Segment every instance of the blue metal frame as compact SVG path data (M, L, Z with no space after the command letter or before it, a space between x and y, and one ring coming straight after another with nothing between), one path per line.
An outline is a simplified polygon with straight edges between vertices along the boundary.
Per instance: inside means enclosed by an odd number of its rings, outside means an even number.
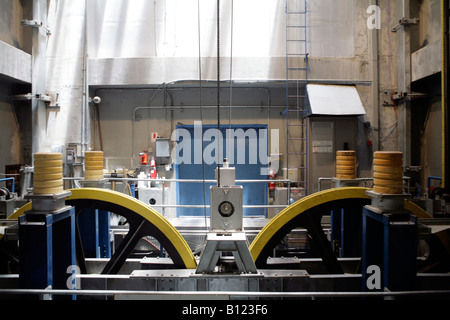
M86 258L111 258L110 231L110 212L96 209L87 209L80 212L77 217L78 228L80 233L80 237L82 241L84 254Z
M372 265L378 266L381 270L381 274L382 278L381 282L382 286L381 290L387 288L392 291L407 290L413 290L416 285L417 261L417 217L406 211L399 213L379 213L366 206L363 209L363 217L362 224L363 228L362 239L362 287L363 291L368 291L366 284L367 278L367 268Z
M12 178L8 178L0 179L0 182L6 181L10 181L10 180L12 181L11 192L14 193L15 191L15 178L11 177Z
M360 208L351 208L347 207L331 211L331 237L332 241L338 241L340 248L340 257L361 257L362 224L362 212Z
M71 207L67 207L67 209L54 213L49 213L32 211L28 211L19 218L19 273L20 287L26 289L44 289L50 286L55 289L67 289L67 280L71 275L66 272L70 266L76 265L75 224L75 209ZM75 295L70 298L75 299Z

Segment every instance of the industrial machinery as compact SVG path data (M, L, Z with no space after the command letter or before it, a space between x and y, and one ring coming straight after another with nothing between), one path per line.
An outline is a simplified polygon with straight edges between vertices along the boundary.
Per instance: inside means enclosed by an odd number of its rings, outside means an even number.
M366 272L369 266L377 265L384 271L388 262L373 261L381 254L370 253L380 247L380 235L377 231L374 239L373 230L384 224L382 217L391 217L387 225L390 235L396 234L396 241L385 244L384 248L399 250L408 246L413 247L430 235L419 221L423 220L430 228L425 212L405 199L405 195L376 195L372 189L357 187L344 187L322 191L303 198L281 212L267 223L248 248L244 237L245 223L240 215L240 188L233 187L233 179L227 181L227 174L223 173L221 186L214 187L217 191L212 192L212 205L217 211L213 212L205 246L200 256L195 255L183 236L170 222L148 205L125 194L100 188L84 188L68 190L56 200L58 205L74 214L76 248L65 247L77 257L64 268L53 266L54 279L73 279L73 286L69 288L50 283L33 286L22 284L22 273L16 274L12 268L10 276L0 276L2 298L15 298L22 288L36 296L57 298L96 299L146 297L175 298L179 295L203 295L206 299L211 293L225 298L306 297L325 297L332 298L334 294L354 299L369 298L365 294L378 292L377 298L399 295L406 290L417 295L447 297L450 278L440 274L418 272L428 264L410 251L406 262L397 255L394 266L409 267L414 278L414 287L386 292L382 290L369 290L365 284L372 274ZM77 218L85 209L106 211L125 217L129 231L110 258L89 258L84 255L83 244L79 242L81 220ZM327 224L322 221L333 211L344 211L357 218L374 221L361 226L363 253L359 256L342 258L335 254L326 233ZM276 250L287 234L303 229L310 243L308 258L292 256L281 257L276 255ZM50 211L56 204L33 195L30 203L14 213L9 220L20 219L19 237L23 237L22 230L26 224L33 225L30 220L38 206L38 216L59 217ZM144 257L140 259L128 259L138 242L145 237L153 237L164 249L164 257ZM39 230L33 238L34 246L57 242L59 246L75 241L61 237L50 239L37 237ZM409 228L417 240L402 239L401 233L393 233L400 228ZM386 212L386 203L389 209L407 211L408 220L397 220L401 217ZM31 262L33 255L21 249L18 259ZM12 234L5 234L2 244L11 243ZM429 245L429 257L435 254L436 245ZM417 259L420 268L411 266L411 259ZM390 282L382 278L383 286L389 288ZM439 285L429 279L439 278ZM73 273L66 270L73 264ZM28 274L32 270L27 267L24 272ZM28 279L42 279L35 275ZM395 245L404 241L400 248Z
M143 201L127 194L108 189L108 179L103 174L103 152L85 152L84 178L80 178L79 188L63 189L62 153L35 153L33 190L25 196L30 201L3 221L3 232L0 236L0 299L30 298L39 299L173 299L181 298L258 299L274 298L279 299L341 299L450 298L450 222L444 219L434 219L424 210L412 202L408 193L404 192L400 152L375 153L373 188L356 186L354 155L347 150L340 154L336 187L303 196L270 219L264 218L260 228L252 227L253 217L244 217L243 187L236 185L234 168L225 161L222 167L218 164L216 171L217 184L210 188L210 216L205 215L205 227L177 228L174 223L155 209L160 205L153 195ZM312 125L315 132L311 151L315 159L330 158L335 146L331 138L331 127L324 128L318 121ZM158 138L157 160L164 164L169 157L170 141ZM116 216L120 217L124 238L118 239L110 222ZM204 236L205 242L200 248L186 241L193 234ZM220 50L218 50L218 127L220 132ZM134 254L142 241L152 248L142 255ZM155 159L150 161L152 179L157 177ZM290 250L288 237L298 242L295 250ZM145 154L140 154L142 167L149 164ZM293 170L285 172L287 177L298 174ZM251 231L257 235L249 242ZM221 16L218 11L218 35ZM124 172L123 180L131 179Z
M232 251L238 271L243 274L257 274L257 269L248 249L247 241L243 226L243 221L242 186L235 186L235 173L234 168L230 168L226 159L222 168L217 168L216 172L221 171L222 178L221 185L211 187L211 198L210 231L207 236L207 240L198 264L196 274L209 273L213 273L216 269L219 260L224 258L223 253Z

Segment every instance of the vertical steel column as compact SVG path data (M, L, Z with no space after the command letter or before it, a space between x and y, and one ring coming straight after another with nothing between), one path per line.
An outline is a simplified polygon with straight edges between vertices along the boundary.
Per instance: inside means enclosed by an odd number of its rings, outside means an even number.
M441 0L441 48L442 64L441 68L442 82L442 144L442 187L448 189L450 188L450 153L449 136L450 134L449 125L448 96L449 68L448 58L449 60L449 0Z
M98 209L85 209L77 214L77 220L78 228L80 235L82 243L84 254L86 258L99 258L99 228Z
M77 221L79 236L81 239L84 255L87 258L111 258L110 233L110 212L97 209L85 209L77 213Z
M371 87L373 115L372 118L372 126L378 128L378 133L372 137L373 141L373 150L380 150L381 142L381 129L380 131L381 123L380 117L381 119L380 88L380 43L379 45L380 37L380 30L374 27L369 33L370 54L372 65L371 71L372 77L372 85ZM372 0L370 3L377 6L379 9L379 0Z
M403 25L401 32L398 36L398 67L399 71L398 76L398 87L399 93L411 93L411 56L410 31L408 25ZM403 165L411 165L411 103L405 99L403 105L398 108L398 149L403 152ZM410 0L403 0L398 9L399 20L401 19L410 17Z
M98 210L99 235L99 246L100 250L99 254L99 258L111 258L110 232L110 211Z
M44 135L46 127L46 103L42 101L37 97L46 93L46 59L47 33L45 29L41 27L35 27L32 32L32 105L31 109L32 113L32 154L39 152L45 136ZM33 0L33 20L39 23L42 23L42 26L47 26L47 0Z

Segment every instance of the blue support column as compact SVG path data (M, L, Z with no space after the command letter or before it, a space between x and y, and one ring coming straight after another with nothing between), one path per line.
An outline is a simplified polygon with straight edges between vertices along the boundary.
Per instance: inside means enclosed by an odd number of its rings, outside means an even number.
M53 220L51 215L43 215L35 216L24 215L19 218L19 256L20 260L19 267L20 288L39 289L44 289L49 286L53 286L53 257L52 224Z
M362 226L362 214L361 209L357 207L358 208L342 208L341 213L341 257L361 257L361 248Z
M110 233L110 212L96 209L86 209L79 213L77 218L80 234L82 241L84 254L86 258L111 258Z
M360 208L351 208L347 207L347 208L336 209L331 211L331 240L334 245L333 249L340 248L338 256L342 258L347 257L361 257L361 251L362 213Z
M367 284L368 277L367 270L369 266L376 266L380 268L381 272L381 286L380 290L387 288L392 291L409 290L415 289L416 284L417 262L417 218L406 211L398 213L382 213L378 212L371 207L367 206L363 208L362 260L362 285L363 291L368 291Z
M100 254L99 258L111 258L111 252L110 229L110 217L111 215L109 211L98 210L99 232L99 244L100 250L99 254Z
M341 253L337 252L338 248L341 248L342 229L341 222L342 221L341 214L342 216L341 210L335 209L337 210L331 210L330 214L331 228L331 242L333 250L334 251L336 252L337 256L341 257Z
M26 289L44 289L50 286L54 289L68 289L67 284L67 280L71 274L67 273L68 267L76 265L75 242L75 210L71 207L66 207L53 213L45 212L29 211L19 218L19 271L20 287Z
M98 209L86 209L79 213L77 217L78 228L82 242L84 254L86 258L98 258L99 244L99 236Z

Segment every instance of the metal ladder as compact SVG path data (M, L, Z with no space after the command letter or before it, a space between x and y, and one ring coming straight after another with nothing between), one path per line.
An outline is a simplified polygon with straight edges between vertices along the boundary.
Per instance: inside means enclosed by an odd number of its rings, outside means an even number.
M304 188L306 196L308 193L308 100L306 87L308 82L308 0L285 0L286 32L286 108L283 113L286 117L286 161L287 175L289 178L289 171L298 171L298 188Z

